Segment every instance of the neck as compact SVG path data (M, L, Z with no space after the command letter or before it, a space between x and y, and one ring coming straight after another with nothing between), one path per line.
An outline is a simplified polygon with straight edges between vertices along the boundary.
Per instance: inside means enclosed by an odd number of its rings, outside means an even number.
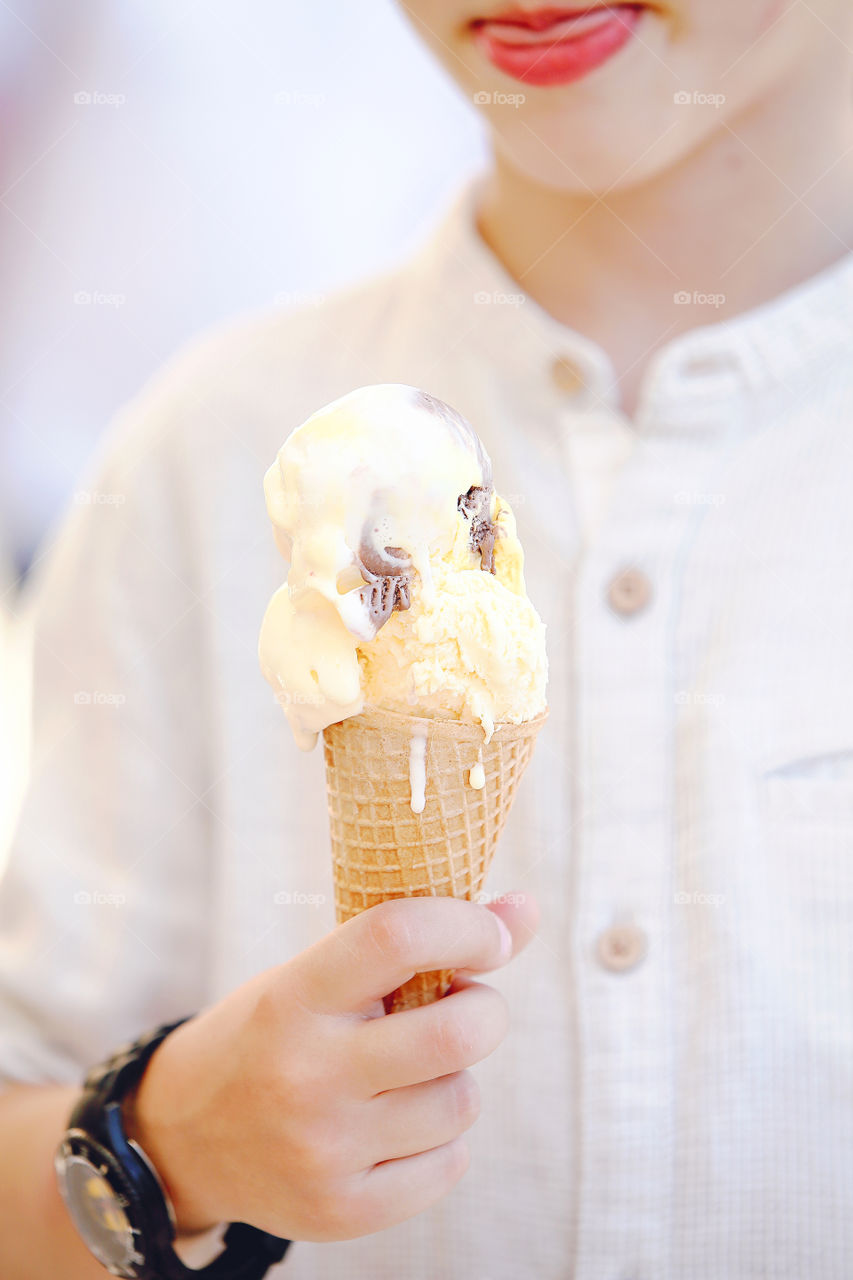
M634 188L581 195L543 186L522 173L496 148L494 168L484 190L478 221L482 236L526 292L557 319L599 343L613 361L624 411L633 412L641 376L653 352L683 331L732 317L765 301L827 267L853 248L853 113L849 104L850 84L845 75L802 78L720 124L701 146L664 172ZM674 304L677 293L690 294L690 304Z

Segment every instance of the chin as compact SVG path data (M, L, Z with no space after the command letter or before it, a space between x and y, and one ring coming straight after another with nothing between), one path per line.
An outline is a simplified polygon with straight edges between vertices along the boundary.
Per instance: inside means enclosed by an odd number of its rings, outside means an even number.
M701 118L686 110L675 111L671 101L658 111L627 118L623 108L582 115L570 109L556 118L552 109L546 117L531 114L527 119L520 113L512 120L490 121L492 145L497 158L530 181L569 194L602 196L608 192L630 189L664 173L701 144L719 124L719 119Z

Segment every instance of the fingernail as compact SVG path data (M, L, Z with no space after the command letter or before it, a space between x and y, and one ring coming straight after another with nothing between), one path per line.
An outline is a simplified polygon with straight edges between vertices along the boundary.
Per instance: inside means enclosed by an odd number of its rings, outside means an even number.
M494 917L498 925L501 936L501 941L500 962L504 963L510 959L513 949L513 941L512 934L503 920L499 915L495 914Z

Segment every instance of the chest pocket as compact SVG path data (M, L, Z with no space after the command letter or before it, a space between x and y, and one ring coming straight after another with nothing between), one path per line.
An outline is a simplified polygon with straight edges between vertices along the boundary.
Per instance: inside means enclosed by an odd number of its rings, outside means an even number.
M853 835L853 748L797 758L776 765L763 773L761 781L761 800L766 817L778 822L788 821L797 824L849 824Z
M788 923L794 937L801 933L807 951L824 948L853 926L853 707L849 693L830 688L818 673L813 692L822 701L815 714L813 699L773 721L772 738L767 737L757 760L758 818L762 836L769 893L775 878L788 906Z
M786 707L783 684L780 680L779 702L784 708L784 712L767 715L754 754L759 783L759 800L764 817L772 821L799 824L853 824L853 658L852 654L850 684L843 689L816 672L808 699L792 699Z

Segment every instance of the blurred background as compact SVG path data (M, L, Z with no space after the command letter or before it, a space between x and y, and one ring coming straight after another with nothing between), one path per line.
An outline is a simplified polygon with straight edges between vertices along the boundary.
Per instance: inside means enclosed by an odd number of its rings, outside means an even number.
M484 142L477 118L418 44L392 0L240 0L0 0L0 751L0 856L9 833L26 763L27 658L21 609L98 437L118 409L184 340L204 328L246 309L302 304L397 261L421 240L465 177L483 162Z

